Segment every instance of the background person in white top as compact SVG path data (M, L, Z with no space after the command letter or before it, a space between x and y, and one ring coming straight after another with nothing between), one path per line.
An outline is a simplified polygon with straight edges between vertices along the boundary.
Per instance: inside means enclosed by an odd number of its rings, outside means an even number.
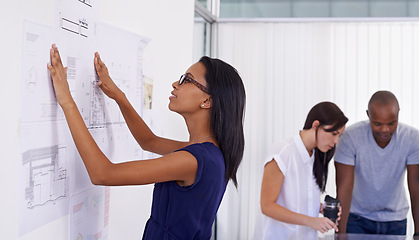
M372 95L368 105L367 115L370 121L361 121L351 126L345 131L337 148L335 159L337 195L343 209L340 225L341 232L371 234L406 235L406 219L409 208L404 185L406 169L416 235L419 230L419 130L398 122L399 104L394 94L388 91L378 91Z
M313 107L308 114L303 130L292 139L274 146L268 155L264 169L261 192L261 202L262 218L255 231L255 239L317 239L317 231L324 233L333 228L338 231L337 225L329 219L324 217L318 217L322 209L320 202L320 192L324 191L327 179L328 164L333 156L335 148L348 120L339 108L331 102L321 102Z

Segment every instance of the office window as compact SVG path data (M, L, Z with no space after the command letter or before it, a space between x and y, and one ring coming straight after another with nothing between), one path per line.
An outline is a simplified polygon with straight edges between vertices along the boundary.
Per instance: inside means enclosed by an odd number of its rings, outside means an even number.
M212 6L212 0L198 0L196 1L203 5L207 10L211 12L212 8L211 10Z
M209 52L210 48L209 45L211 40L210 37L210 30L211 24L205 21L206 20L199 15L200 14L195 13L194 31L193 36L194 36L193 43L193 61L195 62L199 60L202 56L208 55L211 53Z
M343 17L348 18L355 17L372 18L377 17L381 18L396 17L419 17L419 0L220 0L220 17L223 18L326 18Z
M213 1L209 0L195 0L195 10L194 33L194 40L193 53L193 60L197 61L203 56L212 56L212 52L214 48L214 35L216 22L217 18L218 6L220 6Z

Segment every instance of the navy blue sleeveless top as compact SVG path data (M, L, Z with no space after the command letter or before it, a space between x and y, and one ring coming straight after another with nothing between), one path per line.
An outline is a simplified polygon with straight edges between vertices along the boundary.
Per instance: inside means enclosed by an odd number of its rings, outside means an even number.
M223 155L220 149L212 143L207 142L190 145L177 151L186 151L192 154L196 158L198 165L196 177L195 181L192 185L184 187L179 186L176 181L172 181L160 183L156 183L154 189L151 216L147 222L143 236L143 239L159 240L198 239L210 239L212 226L218 209L225 191L227 183L225 176L225 165Z

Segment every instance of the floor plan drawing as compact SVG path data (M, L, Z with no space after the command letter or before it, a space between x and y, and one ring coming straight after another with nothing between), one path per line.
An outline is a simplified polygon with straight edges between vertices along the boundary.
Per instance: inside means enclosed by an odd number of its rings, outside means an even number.
M69 185L67 176L66 155L66 148L55 145L53 146L28 150L22 154L22 163L28 174L27 179L27 184L25 190L25 198L27 202L27 207L32 208L50 203L54 204L60 198L65 198L68 194Z
M22 123L20 128L21 148L19 163L20 164L19 183L19 234L24 234L51 221L68 214L68 209L72 188L73 171L74 167L75 149L71 142L71 135L64 121L40 122Z
M97 21L97 0L56 0L55 23L53 28L28 21L24 22L22 51L21 118L19 132L20 145L19 172L19 236L23 235L66 215L71 218L72 239L86 239L105 240L109 205L109 192L99 190L92 184L83 162L78 153L61 107L57 102L50 74L46 64L50 62L50 49L53 43L58 47L63 65L67 68L67 80L71 94L88 130L104 154L114 163L141 159L143 151L131 134L115 101L106 96L97 84L100 80L96 73L93 62L96 51L100 52L101 57L107 66L110 74L115 83L126 95L137 112L142 115L143 100L142 81L142 54L150 39Z

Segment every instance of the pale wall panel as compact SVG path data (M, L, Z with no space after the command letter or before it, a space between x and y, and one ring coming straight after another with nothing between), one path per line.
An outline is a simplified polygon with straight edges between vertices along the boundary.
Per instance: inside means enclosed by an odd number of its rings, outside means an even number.
M328 59L330 55L330 32L328 24L308 24L254 23L250 24L237 23L235 24L219 24L219 42L218 57L230 63L237 68L243 79L246 88L247 100L245 126L246 147L243 161L238 173L239 179L239 186L238 191L230 184L220 207L217 219L218 227L218 238L223 239L251 239L259 208L260 188L263 169L263 164L267 149L273 142L294 136L303 127L306 116L310 108L321 100L331 100L331 95L328 87L330 80L330 68Z
M246 147L243 163L239 170L239 190L229 187L218 214L219 225L218 238L223 239L251 239L259 208L260 190L264 158L268 147L275 141L293 136L302 128L308 111L312 106L320 101L328 100L336 103L350 120L348 125L368 118L365 112L370 97L375 91L383 89L393 91L398 98L401 106L400 121L417 127L419 123L419 97L417 93L419 89L419 81L415 81L419 75L418 69L419 59L419 23L385 22L295 23L277 23L219 23L218 56L237 68L245 83L248 101L246 110L245 127ZM331 164L327 192L335 197L334 169ZM412 221L409 215L408 222L408 233L412 233Z

